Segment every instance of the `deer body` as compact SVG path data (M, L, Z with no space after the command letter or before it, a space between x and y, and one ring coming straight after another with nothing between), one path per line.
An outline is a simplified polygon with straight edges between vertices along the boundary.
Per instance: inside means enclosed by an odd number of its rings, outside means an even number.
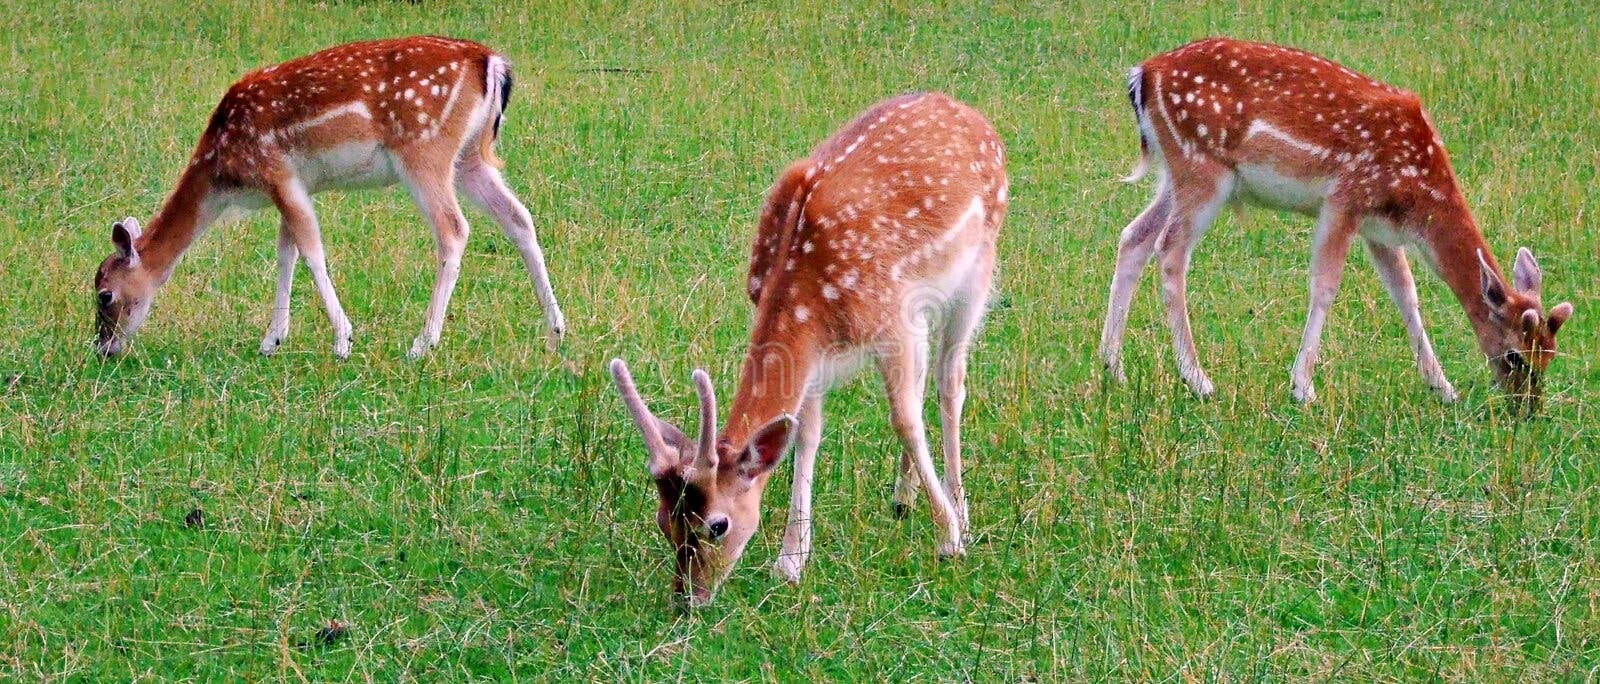
M230 208L277 207L281 217L278 246L279 279L271 322L260 349L270 355L288 334L290 292L296 259L304 259L335 331L335 355L348 357L352 330L331 284L311 195L326 190L404 185L433 229L438 247L437 277L423 329L410 350L415 358L437 344L469 230L456 198L457 188L497 221L520 250L545 314L553 343L564 333L564 321L553 293L530 215L502 179L492 150L512 83L507 60L477 43L433 36L351 43L249 73L230 88L216 108L177 186L145 231L129 218L113 227L114 253L103 263L95 281L100 305L100 352L115 355L144 320L156 289L168 279L182 254L207 227Z
M798 432L788 525L776 571L796 581L810 553L810 486L822 430L822 399L828 385L865 360L875 361L886 386L892 421L904 447L894 496L897 512L912 504L919 488L925 489L941 536L940 554L962 554L966 512L961 470L959 422L965 397L966 351L985 308L994 269L994 244L1008 203L1003 147L993 128L975 111L941 94L913 94L879 103L782 173L768 195L752 251L746 291L757 308L751 338L728 419L719 433L709 377L697 371L702 416L698 446L646 410L621 359L611 369L646 441L651 473L662 495L658 522L677 550L676 589L695 603L707 601L759 525L760 492ZM921 416L930 351L934 347L946 460L943 481L938 478Z
M1530 252L1520 250L1509 288L1465 203L1441 139L1415 96L1298 49L1210 38L1152 58L1130 72L1129 89L1144 151L1131 181L1155 164L1159 177L1154 201L1122 234L1101 346L1106 367L1119 382L1124 378L1120 349L1134 287L1147 261L1159 254L1162 288L1180 374L1196 395L1209 396L1214 388L1198 361L1187 314L1186 277L1192 251L1224 203L1235 200L1317 216L1312 247L1309 313L1292 376L1294 396L1304 402L1315 398L1312 376L1322 328L1339 285L1342 266L1353 238L1361 235L1382 281L1400 311L1422 376L1444 401L1457 397L1438 363L1422 323L1406 249L1413 249L1442 276L1462 305L1502 385L1515 393L1536 392L1538 379L1554 351L1554 333L1572 312L1570 303L1544 310L1539 300L1541 273Z

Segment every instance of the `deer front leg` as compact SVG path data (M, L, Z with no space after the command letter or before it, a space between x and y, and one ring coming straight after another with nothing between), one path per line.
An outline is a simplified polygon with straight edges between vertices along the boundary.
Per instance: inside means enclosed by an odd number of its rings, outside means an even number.
M278 279L273 308L269 325L261 343L260 352L264 355L272 355L285 340L288 333L290 320L290 303L294 273L298 253L290 227L284 218L280 223L277 248Z
M1300 348L1292 370L1292 387L1294 398L1303 403L1314 401L1316 394L1313 383L1313 372L1318 356L1321 332L1340 285L1342 270L1352 238L1359 224L1359 218L1337 208L1331 201L1323 207L1313 239L1310 273L1310 305Z
M1379 276L1400 314L1406 330L1419 372L1426 383L1444 403L1453 403L1459 397L1445 376L1422 322L1418 298L1411 270L1403 248L1390 246L1368 240L1367 245L1369 254Z
M281 228L287 228L302 259L307 266L334 331L334 355L341 360L350 356L353 328L338 299L328 272L319 227L310 197L302 183L298 179L290 178L274 187L272 193L274 202L282 216ZM280 246L280 264L283 251Z
M800 423L794 462L790 507L781 551L774 568L776 574L790 582L799 582L804 567L808 561L811 547L811 503L815 461L822 435L822 395L818 393L809 396L802 402L799 419Z

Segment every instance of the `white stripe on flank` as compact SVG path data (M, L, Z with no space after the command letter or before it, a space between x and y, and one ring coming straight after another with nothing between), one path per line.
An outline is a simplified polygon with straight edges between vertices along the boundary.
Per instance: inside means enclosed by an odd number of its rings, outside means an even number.
M963 233L972 228L981 225L986 214L981 197L974 197L966 210L946 231L933 241L904 257L891 267L890 278L896 281L900 280L906 267L932 258L943 248Z
M430 128L435 133L444 125L455 105L462 86L465 80L465 73L463 72L458 74L454 85L451 90L443 109ZM486 91L486 99L492 99L498 97L497 95L491 95L494 91ZM491 107L491 116L494 114Z
M1154 75L1153 91L1156 96L1156 105L1159 112L1159 117L1164 123L1173 142L1178 145L1182 154L1186 157L1190 156L1190 148L1179 135L1167 111L1166 104L1162 97L1162 73L1157 69ZM1155 141L1159 147L1159 139Z
M1303 141L1261 120L1254 120L1248 128L1245 135L1246 139L1258 134L1264 134L1275 138L1309 155L1320 158L1325 158L1332 152L1327 148Z
M263 135L263 142L270 143L279 138L286 136L292 136L344 116L358 116L364 119L372 119L370 111L365 103L357 101L338 106L310 119L298 122L267 133Z
M340 117L361 117L371 121L373 114L370 109L366 109L366 102L347 102L303 121L270 131L260 137L262 142L272 142L277 141L278 137L291 136L304 132Z

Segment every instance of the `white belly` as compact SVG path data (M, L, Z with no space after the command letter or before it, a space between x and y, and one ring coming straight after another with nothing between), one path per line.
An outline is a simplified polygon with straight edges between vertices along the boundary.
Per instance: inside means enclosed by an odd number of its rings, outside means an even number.
M1235 169L1238 179L1238 190L1247 201L1268 207L1313 214L1319 210L1332 186L1332 179L1322 178L1303 179L1281 174L1269 166L1249 164L1239 164Z
M1413 241L1407 236L1398 231L1393 224L1385 220L1375 218L1364 221L1360 228L1360 234L1366 239L1378 244L1390 247L1405 247Z
M394 184L397 180L394 163L387 150L375 141L363 141L344 144L294 158L294 168L309 192L314 193L330 189L354 189L380 187Z

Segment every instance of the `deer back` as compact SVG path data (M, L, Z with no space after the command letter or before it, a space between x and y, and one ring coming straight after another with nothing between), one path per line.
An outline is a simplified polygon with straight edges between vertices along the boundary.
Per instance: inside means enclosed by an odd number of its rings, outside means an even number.
M350 43L251 72L230 87L213 114L195 155L195 163L213 163L220 178L251 185L287 157L310 155L352 143L375 143L391 150L437 142L458 148L462 139L482 125L483 113L478 110L490 90L491 60L504 61L483 45L468 41L426 36Z
M1207 39L1152 58L1141 64L1135 102L1142 106L1141 127L1158 142L1167 164L1179 168L1210 162L1236 169L1242 165L1267 168L1292 178L1327 178L1347 205L1366 210L1396 210L1424 201L1442 202L1458 191L1440 138L1415 95L1356 72L1317 55L1286 47L1225 39Z
M769 193L752 251L748 292L758 304L758 327L816 323L826 330L825 338L845 342L863 342L873 331L892 321L907 293L926 287L958 289L962 269L970 268L981 245L992 245L1007 199L1004 148L992 126L978 112L940 93L902 95L874 106L787 169ZM956 283L941 282L955 271Z

